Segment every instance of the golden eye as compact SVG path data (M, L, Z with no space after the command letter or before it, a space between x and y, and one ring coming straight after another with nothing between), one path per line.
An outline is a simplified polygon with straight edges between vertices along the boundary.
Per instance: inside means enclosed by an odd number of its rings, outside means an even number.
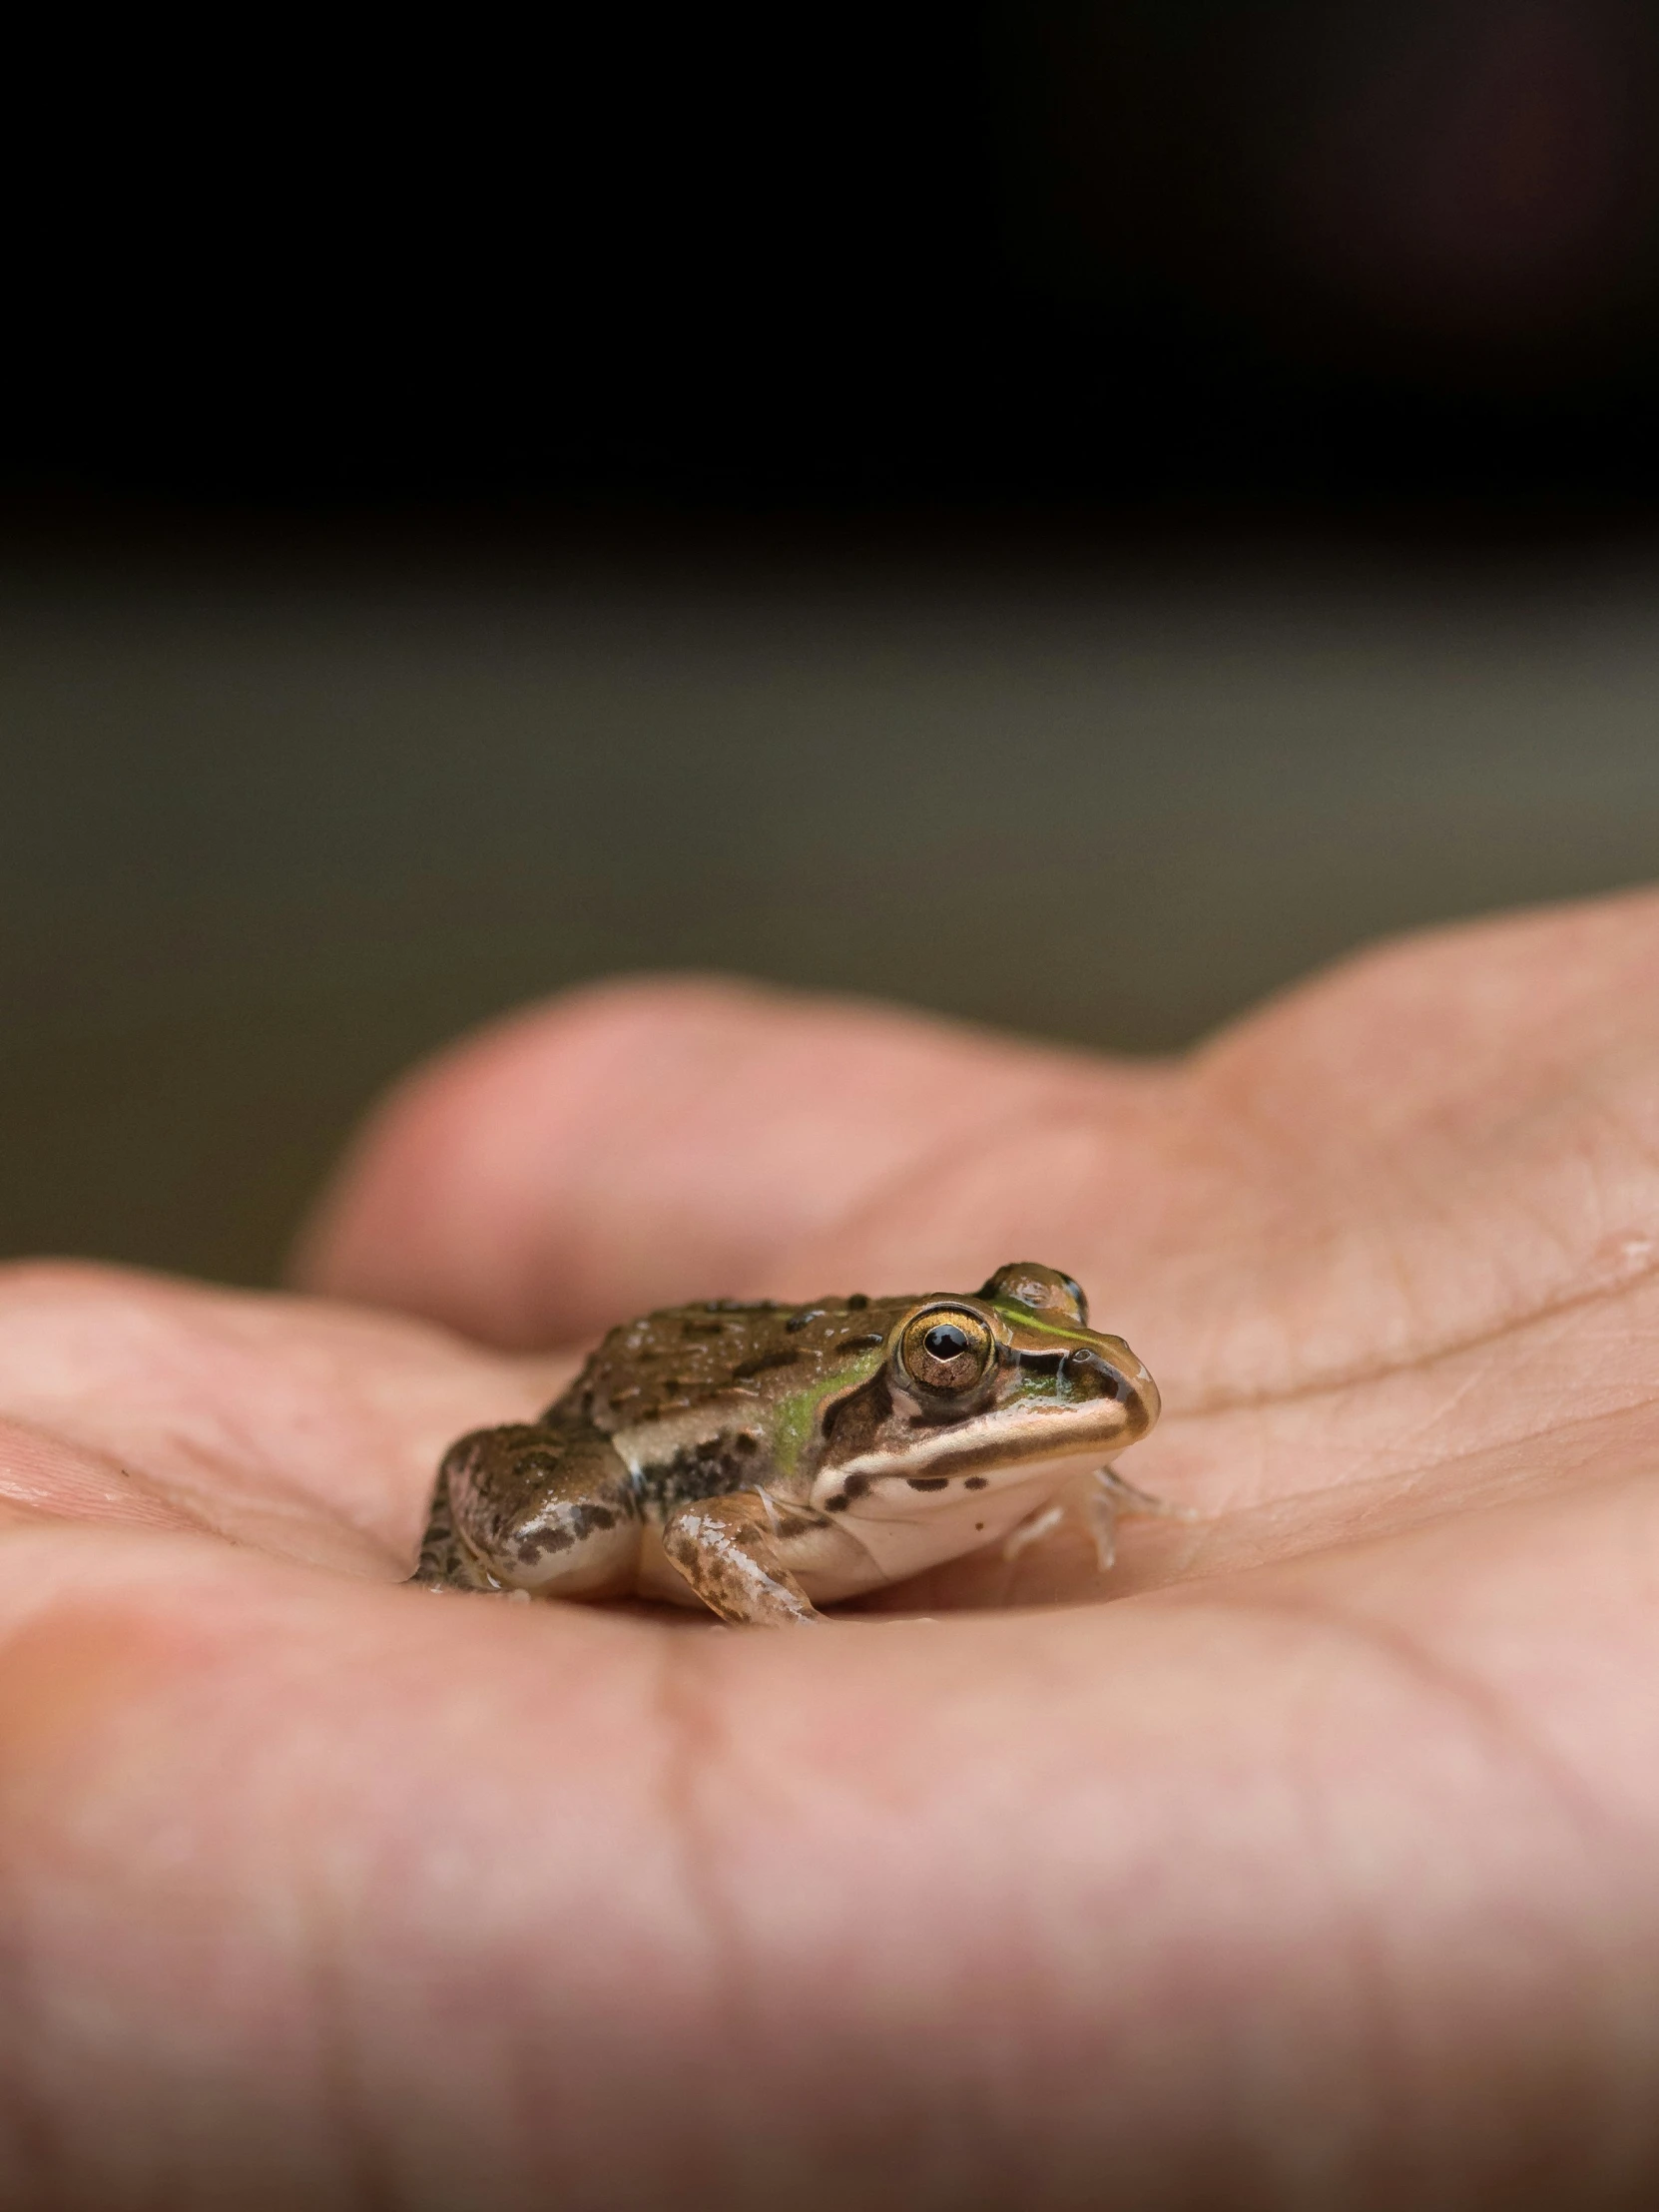
M959 1391L973 1386L983 1378L994 1356L994 1339L981 1318L963 1310L934 1310L914 1318L905 1329L901 1342L901 1362L911 1380L934 1390Z

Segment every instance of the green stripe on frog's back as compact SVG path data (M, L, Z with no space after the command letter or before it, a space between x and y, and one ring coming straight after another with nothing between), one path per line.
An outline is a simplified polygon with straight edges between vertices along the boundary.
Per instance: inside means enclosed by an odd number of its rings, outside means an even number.
M587 1420L608 1435L670 1419L683 1438L690 1416L705 1408L720 1426L748 1427L753 1409L768 1441L787 1438L792 1461L799 1456L824 1395L858 1382L878 1365L889 1326L914 1301L829 1297L799 1307L714 1301L657 1312L612 1331L546 1418Z

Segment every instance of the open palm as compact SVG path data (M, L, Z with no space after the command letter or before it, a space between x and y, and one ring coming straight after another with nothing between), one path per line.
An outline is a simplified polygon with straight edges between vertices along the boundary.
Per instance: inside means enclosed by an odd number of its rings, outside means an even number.
M0 2195L16 2206L938 2206L1648 2204L1659 2179L1659 896L1642 896L1444 934L1368 956L1165 1067L1117 1066L883 1013L714 986L628 986L526 1015L413 1079L368 1133L306 1241L303 1299L254 1299L93 1268L21 1267L0 1276ZM1197 1517L1133 1522L1105 1582L1080 1524L1019 1557L963 1560L841 1629L739 1634L668 1615L429 1595L403 1586L437 1453L461 1428L531 1413L604 1325L689 1296L957 1289L1020 1257L1065 1267L1159 1378L1167 1413L1130 1471Z

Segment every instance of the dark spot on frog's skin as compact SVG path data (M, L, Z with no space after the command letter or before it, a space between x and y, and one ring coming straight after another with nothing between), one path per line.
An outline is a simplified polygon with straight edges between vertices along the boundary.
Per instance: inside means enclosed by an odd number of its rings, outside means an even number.
M745 1478L739 1471L739 1458L752 1459L756 1447L753 1438L746 1446L737 1435L724 1433L682 1446L665 1463L643 1470L636 1483L641 1502L668 1510L681 1503L720 1495L742 1485Z
M824 1317L827 1309L820 1307L814 1307L803 1311L793 1316L785 1325L787 1331L791 1333L798 1332Z
M974 1475L966 1478L964 1487L969 1490L976 1490L985 1488L988 1484L988 1478L981 1475Z
M682 1325L682 1333L689 1337L718 1337L724 1333L726 1325L719 1321L699 1321L687 1320Z
M886 1340L880 1332L862 1334L843 1340L837 1349L841 1351L850 1351L881 1346Z
M845 1511L850 1501L844 1491L827 1499L827 1510L834 1512Z
M843 1487L843 1497L848 1498L858 1498L866 1494L871 1485L871 1477L860 1473L853 1473L846 1478Z
M751 1431L740 1431L733 1440L734 1447L741 1452L750 1453L759 1448L759 1438Z
M792 1350L781 1349L776 1351L758 1355L736 1366L732 1372L734 1380L745 1380L771 1370L785 1368L795 1364L801 1355Z
M852 1294L846 1299L845 1304L848 1311L860 1311L868 1306L869 1300L865 1294Z
M945 1476L911 1476L906 1478L908 1486L917 1491L938 1491L947 1488L949 1478Z
M578 1506L561 1523L536 1529L514 1546L520 1563L531 1564L545 1552L559 1553L566 1551L595 1532L607 1531L615 1527L618 1517L615 1511L602 1504L590 1502Z

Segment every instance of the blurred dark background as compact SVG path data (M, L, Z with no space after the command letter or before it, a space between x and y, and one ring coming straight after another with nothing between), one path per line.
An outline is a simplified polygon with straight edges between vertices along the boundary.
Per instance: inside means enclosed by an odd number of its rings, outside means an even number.
M260 22L205 37L134 20L87 61L85 24L63 23L14 51L0 470L0 1249L96 1252L249 1281L272 1280L304 1197L371 1092L412 1056L516 998L618 968L701 965L860 991L1130 1051L1173 1047L1309 965L1382 929L1645 879L1659 845L1659 9L1627 0L1038 0L947 9L799 9L761 28L734 12L569 11L530 32L450 23L398 38Z

